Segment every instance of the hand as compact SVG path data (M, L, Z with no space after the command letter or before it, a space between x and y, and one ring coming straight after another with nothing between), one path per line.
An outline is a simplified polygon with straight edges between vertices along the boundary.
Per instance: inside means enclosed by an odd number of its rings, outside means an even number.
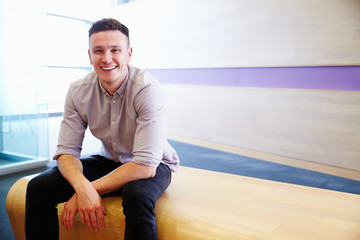
M79 212L82 223L87 225L90 230L98 230L100 225L101 229L105 227L104 215L106 215L106 211L101 198L99 194L92 184L84 177L83 172L83 167L81 161L77 158L71 155L64 154L59 157L58 162L58 167L61 173L64 177L71 185L76 192L70 200L65 204L61 219L62 223L68 231L71 230L76 213Z
M91 187L87 188L85 192L82 194L78 194L77 197L78 210L80 214L81 221L82 223L87 225L89 229L89 230L93 230L98 231L99 229L99 224L102 229L106 226L105 225L104 216L106 216L106 211L102 200L100 196L94 188L90 185Z
M61 216L61 222L63 226L64 226L66 231L70 231L72 229L75 215L77 214L78 210L77 194L76 193L65 203Z

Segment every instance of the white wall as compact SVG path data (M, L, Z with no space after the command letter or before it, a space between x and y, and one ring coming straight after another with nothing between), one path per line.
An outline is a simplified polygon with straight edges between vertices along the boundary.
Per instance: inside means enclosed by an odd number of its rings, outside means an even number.
M360 0L297 0L293 1L283 0L195 0L143 0L121 6L114 10L110 15L120 20L130 28L131 39L134 50L134 63L142 67L153 68L249 67L270 66L346 65L353 64L360 64Z
M297 89L277 89L209 86L191 85L193 86L167 84L163 86L166 90L168 106L168 132L172 134L264 152L329 165L352 169L360 170L360 92L303 90Z

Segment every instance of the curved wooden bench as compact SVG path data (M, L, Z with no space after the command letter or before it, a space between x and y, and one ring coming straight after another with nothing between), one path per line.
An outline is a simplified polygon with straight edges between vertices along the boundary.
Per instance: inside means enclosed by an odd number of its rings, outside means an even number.
M180 167L179 172L174 174L171 185L157 202L156 210L159 234L159 239L223 239L224 235L232 236L232 239L236 239L237 234L236 223L236 212L225 213L223 210L225 224L218 219L222 215L214 214L208 214L210 209L219 204L218 199L221 197L215 196L218 189L210 182L215 182L217 173L189 168L184 167ZM60 239L69 240L115 239L123 239L125 224L125 219L123 212L120 196L110 194L104 197L103 201L106 208L107 214L105 220L106 228L97 232L89 231L86 226L81 223L79 214L76 215L74 226L70 232L66 232L63 226L60 225ZM6 202L6 206L15 237L15 239L25 239L24 234L24 223L25 197L27 182L36 175L31 175L20 179L13 185L8 194ZM235 184L238 176L226 174L226 177ZM64 204L58 204L58 209L59 221ZM204 195L204 191L210 192L214 191L214 194Z
M159 240L192 240L207 239L220 240L227 239L231 240L240 239L274 239L278 240L301 239L337 239L360 239L360 195L350 194L271 181L184 167L180 167L179 173L173 174L172 183L157 203L156 207L159 235ZM123 239L124 227L124 217L119 196L110 195L103 198L108 215L105 217L106 228L97 232L90 231L81 223L78 215L76 216L75 227L68 233L60 225L60 239L67 240ZM13 185L8 194L6 202L7 210L16 240L24 239L24 222L25 194L27 183L34 176L29 176L20 179ZM58 205L60 217L63 204Z

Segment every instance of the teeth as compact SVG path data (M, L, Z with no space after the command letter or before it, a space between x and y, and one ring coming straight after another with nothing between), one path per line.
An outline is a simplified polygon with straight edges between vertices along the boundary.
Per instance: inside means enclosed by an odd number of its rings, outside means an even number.
M109 71L107 70L112 70L116 68L116 66L111 66L113 67L101 67L101 69L105 70Z

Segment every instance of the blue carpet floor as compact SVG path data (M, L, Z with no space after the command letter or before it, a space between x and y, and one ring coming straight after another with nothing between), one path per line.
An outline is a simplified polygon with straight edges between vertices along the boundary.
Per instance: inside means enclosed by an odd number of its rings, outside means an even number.
M7 194L13 184L19 179L25 176L31 175L37 173L45 171L48 167L41 167L43 168L39 168L20 172L10 174L6 175L0 176L0 224L1 228L0 233L0 240L13 240L15 239L12 231L10 221L9 221L6 209L6 200Z
M360 181L345 178L317 172L265 161L212 149L170 140L170 144L175 148L178 153L181 160L181 165L191 167L234 174L270 180L307 186L345 192L349 193L360 194Z
M181 159L181 165L190 167L203 169L233 174L289 183L308 186L356 194L360 194L360 181L353 180L298 168L270 162L211 149L175 141L169 141L178 153ZM0 226L2 227L0 233L0 240L13 240L14 238L6 211L5 204L7 193L12 185L21 177L36 173L41 172L54 165L54 161L46 167L2 176L0 176Z

